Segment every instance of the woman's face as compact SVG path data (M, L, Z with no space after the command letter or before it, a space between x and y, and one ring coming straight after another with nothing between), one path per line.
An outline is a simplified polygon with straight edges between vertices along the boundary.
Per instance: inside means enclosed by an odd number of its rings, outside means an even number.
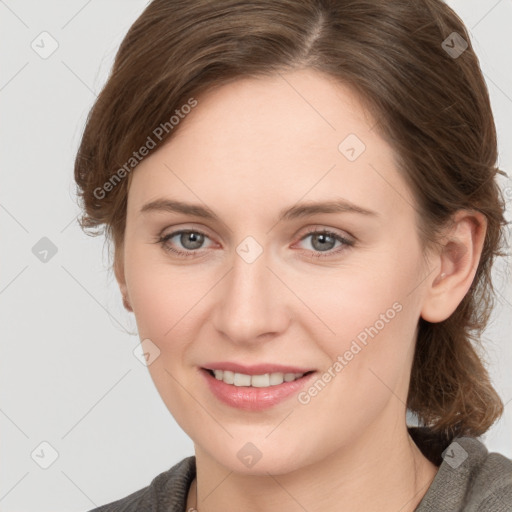
M203 453L235 472L282 474L318 461L339 450L349 451L372 436L391 434L398 424L405 423L405 407L417 325L425 295L424 280L430 271L421 251L412 196L396 169L391 148L371 129L374 124L351 91L315 71L303 70L270 78L238 80L200 97L172 140L146 157L133 172L129 193L121 281L135 315L141 340L150 354L149 372L170 413ZM264 365L241 376L222 374L230 384L215 379L204 368L238 369L234 365ZM189 213L162 207L166 200L194 205L198 209ZM313 372L292 383L275 384L294 369ZM322 206L307 210L314 203L341 205L328 211ZM158 200L161 208L146 206ZM252 379L251 375L276 374ZM193 234L175 234L184 229Z

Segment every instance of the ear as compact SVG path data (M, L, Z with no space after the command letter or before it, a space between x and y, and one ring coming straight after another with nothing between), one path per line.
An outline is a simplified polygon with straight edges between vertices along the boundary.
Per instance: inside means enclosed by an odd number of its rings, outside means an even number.
M123 304L126 310L133 312L131 305L129 300L124 271L124 245L119 245L121 246L116 246L114 256L114 273L120 289L123 299Z
M459 210L453 217L453 223L446 229L441 238L441 249L436 256L432 258L431 268L439 268L438 272L434 273L427 285L426 293L421 312L421 316L424 320L434 323L444 321L453 313L468 291L473 281L479 263L485 237L487 222L485 216L477 211Z

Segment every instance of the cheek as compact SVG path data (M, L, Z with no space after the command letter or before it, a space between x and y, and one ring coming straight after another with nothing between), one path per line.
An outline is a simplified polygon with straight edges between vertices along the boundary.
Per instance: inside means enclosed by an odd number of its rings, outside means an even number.
M327 327L318 327L314 338L323 352L329 356L326 369L337 375L343 375L332 388L338 388L337 396L347 396L341 389L348 392L354 399L361 400L388 394L387 386L393 389L401 389L408 384L407 378L414 347L415 333L420 311L419 288L414 290L421 280L420 254L412 246L407 254L401 250L382 252L379 258L369 258L328 282L318 281L316 287L308 292L308 302L315 305L315 311Z
M405 329L409 331L414 328L414 322L408 316L414 316L419 304L417 295L413 291L420 277L417 261L412 258L400 261L392 253L387 260L381 257L365 261L324 277L310 278L302 281L301 287L296 289L297 295L307 298L307 304L311 306L311 311L306 318L314 318L314 314L321 322L315 319L317 335L323 329L323 334L319 339L330 340L331 349L345 349L349 342L357 338L362 344L373 336L386 337ZM396 347L403 341L403 337L394 336L392 342Z
M125 274L131 302L137 322L140 336L162 340L175 337L175 330L180 327L181 319L188 321L190 316L194 314L193 306L205 292L200 280L191 275L190 267L182 266L174 266L166 262L164 253L152 246L148 249L141 244L134 243L127 246L125 265Z
M180 270L167 265L141 258L141 251L134 250L125 261L125 272L131 301L141 341L148 339L155 345L158 355L148 366L148 370L157 390L166 406L178 424L187 432L193 431L194 418L200 417L203 412L195 401L191 400L187 390L193 389L193 378L186 356L188 347L195 336L190 329L200 321L195 317L201 308L193 307L207 291L202 289L199 280L190 276L190 271L186 271L184 267Z
M397 295L381 290L376 290L376 294L373 298L352 296L350 300L342 299L335 309L330 305L330 314L325 316L325 321L335 333L315 337L319 349L328 355L324 372L341 376L333 388L340 387L336 393L337 397L345 397L349 402L353 399L362 403L386 396L388 392L381 382L393 389L401 387L408 372L408 364L412 355L411 350L414 345L414 329L417 322L415 309L410 301L396 300ZM325 308L321 312L328 312Z

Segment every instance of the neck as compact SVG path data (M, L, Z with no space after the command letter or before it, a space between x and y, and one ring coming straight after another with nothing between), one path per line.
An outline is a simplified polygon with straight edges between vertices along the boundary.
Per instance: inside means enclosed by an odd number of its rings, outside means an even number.
M196 471L197 477L190 489L187 510L193 506L200 512L227 512L243 510L250 512L266 511L295 512L299 507L308 510L366 512L370 511L389 512L413 512L431 484L438 468L424 457L409 435L404 416L401 428L390 429L386 432L371 427L354 442L349 443L320 461L286 474L251 475L236 473L221 465L196 445Z

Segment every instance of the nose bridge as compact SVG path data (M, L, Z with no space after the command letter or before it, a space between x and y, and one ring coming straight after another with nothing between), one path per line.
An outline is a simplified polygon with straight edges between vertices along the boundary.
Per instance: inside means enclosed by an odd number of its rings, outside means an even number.
M246 236L235 249L233 256L233 264L231 270L225 278L221 287L221 293L216 304L215 327L226 335L234 342L246 342L257 341L259 335L278 332L282 328L285 321L284 309L280 303L284 299L276 288L277 280L273 273L267 267L271 265L269 256L270 250L265 248L253 236Z

